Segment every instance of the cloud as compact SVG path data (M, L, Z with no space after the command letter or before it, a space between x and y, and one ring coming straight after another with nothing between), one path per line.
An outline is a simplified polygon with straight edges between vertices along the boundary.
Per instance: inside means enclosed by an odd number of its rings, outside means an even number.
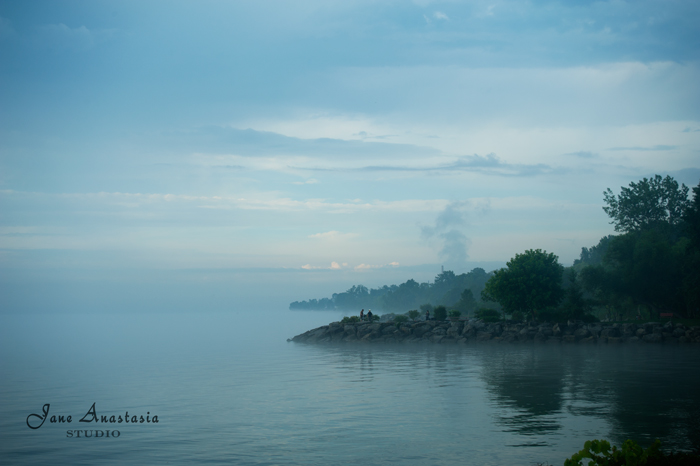
M607 150L614 151L667 151L679 149L679 146L673 145L654 145L656 146L643 147L639 146L629 147L612 147Z
M340 264L336 261L332 261L329 267L319 266L312 266L311 264L307 264L300 267L303 269L308 270L339 270L342 268ZM347 265L348 264L344 263L343 266Z
M68 49L87 50L92 48L100 41L112 37L118 31L115 29L102 29L92 30L83 25L76 27L70 27L63 23L40 26L38 29L39 36L45 46L56 49Z
M338 231L333 230L327 232L314 234L307 236L310 238L320 239L323 240L332 241L353 238L359 236L355 233L342 233Z
M433 14L434 18L438 19L439 20L449 20L449 17L445 14L444 13L439 11L435 11Z
M554 173L559 170L544 164L512 164L501 162L495 154L489 154L485 156L475 154L457 157L457 159L450 163L442 163L431 165L410 166L400 165L367 166L360 169L366 171L399 171L432 172L465 171L482 173L486 175L503 176L529 176Z
M486 175L510 177L531 176L561 173L564 169L551 167L545 164L511 164L502 162L495 154L489 154L485 156L474 155L460 156L448 163L425 163L425 159L416 159L413 165L377 165L357 167L334 167L304 166L296 165L290 168L301 170L338 172L347 171L369 171L426 172L451 172L458 171L482 173Z
M197 196L176 194L104 192L90 193L49 193L8 190L0 190L0 194L15 201L51 202L59 200L101 204L103 208L110 205L125 208L136 208L164 203L192 204L194 208L215 209L234 209L296 212L301 211L312 211L322 213L387 212L434 212L443 208L449 201L438 199L409 199L393 201L384 201L378 200L363 202L357 199L346 202L330 202L324 199L309 199L299 200L288 198L275 197L275 193L257 193L256 197L230 196ZM358 235L354 233L338 233L338 238L349 238Z
M363 263L356 266L354 268L355 271L360 271L374 269L379 269L389 267L397 267L399 266L399 262L393 261L395 262L390 262L389 264L383 265L375 265L365 264Z
M490 204L486 201L476 204L469 201L453 201L437 216L434 226L422 226L421 231L422 239L429 240L437 239L441 243L441 248L438 254L443 261L453 266L459 266L464 265L469 257L468 253L468 249L471 244L471 240L467 237L464 231L468 225L468 220L467 215L468 211L474 211L487 212L490 208Z
M317 184L318 182L318 180L312 178L307 180L302 182L302 181L293 182L292 184L299 185L313 184Z
M595 153L588 151L579 151L577 152L572 152L563 154L563 155L570 156L574 156L576 157L588 159L593 158L597 158L599 155Z

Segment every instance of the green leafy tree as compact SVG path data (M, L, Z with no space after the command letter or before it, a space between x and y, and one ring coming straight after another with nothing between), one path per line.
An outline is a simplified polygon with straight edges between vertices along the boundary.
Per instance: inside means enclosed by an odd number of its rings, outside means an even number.
M590 304L585 297L581 286L578 280L578 274L573 268L568 270L569 280L569 285L565 292L565 296L562 305L562 309L567 318L577 320L581 320L584 316L590 312Z
M617 232L629 232L645 229L656 224L664 223L676 226L680 224L683 216L689 206L688 193L688 187L683 184L679 185L670 175L662 178L659 174L650 179L644 178L637 183L632 182L628 188L622 187L621 193L616 197L609 187L604 193L604 200L607 206L602 208L611 218Z
M418 310L412 310L408 311L408 316L411 320L415 321L415 320L420 314Z
M466 315L474 312L477 307L477 303L474 297L473 293L471 289L465 289L461 294L460 299L454 306L455 309Z
M475 317L484 321L485 322L497 322L501 320L501 314L498 310L490 308L481 308L475 311Z
M661 442L657 439L649 448L645 450L635 442L631 440L626 440L620 449L615 446L611 446L609 442L605 440L598 440L586 441L583 449L564 462L564 466L584 466L583 460L589 460L586 464L590 466L645 466L664 457L659 449Z
M575 260L573 265L578 269L590 265L598 265L602 263L605 254L612 240L616 236L612 235L608 235L600 239L599 243L591 248L583 247L580 256L580 258Z
M509 315L517 310L534 317L538 309L543 309L550 306L556 306L561 300L564 293L561 285L563 266L558 263L558 257L552 253L537 249L518 254L507 263L507 267L496 271L486 284L481 298L487 301L497 301Z
M693 188L693 200L689 202L683 217L686 223L686 231L691 242L694 248L700 251L700 182L699 185Z
M444 321L447 317L447 310L445 306L438 306L434 308L433 312L435 320L442 321Z
M627 300L631 300L634 307L645 306L654 314L662 312L683 312L688 297L683 288L685 282L684 265L688 260L687 246L688 238L682 238L673 242L674 233L662 228L655 228L642 231L637 231L618 236L612 240L601 265L583 268L580 274L585 287L589 291L603 303L613 304L617 308Z
M684 264L683 293L685 298L688 317L696 317L700 316L700 182L698 186L693 188L694 198L687 208L684 216L685 224L685 231L688 237L689 243L684 255Z

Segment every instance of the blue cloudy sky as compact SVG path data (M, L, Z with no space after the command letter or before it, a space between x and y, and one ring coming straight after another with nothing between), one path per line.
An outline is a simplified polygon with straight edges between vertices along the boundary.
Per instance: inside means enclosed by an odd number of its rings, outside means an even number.
M691 187L700 181L700 5L697 1L301 1L4 1L0 1L0 265L5 310L230 307L236 303L282 305L293 300L326 296L360 282L370 286L433 278L441 264L461 273L476 265L494 268L525 249L540 248L557 254L564 265L570 265L582 248L613 232L602 209L602 192L654 174L670 174Z

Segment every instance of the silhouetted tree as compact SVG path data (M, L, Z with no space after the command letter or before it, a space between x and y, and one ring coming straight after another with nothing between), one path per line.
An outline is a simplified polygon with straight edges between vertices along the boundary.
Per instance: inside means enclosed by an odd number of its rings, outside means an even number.
M518 254L507 263L507 267L496 271L486 284L481 298L487 301L495 301L502 305L505 313L520 311L527 315L535 316L537 310L557 305L563 297L563 290L561 286L563 267L558 261L558 256L539 249L535 250L527 250L522 254Z
M683 184L679 186L677 181L668 175L663 179L660 175L656 175L651 179L644 178L637 183L632 182L628 188L622 187L619 195L615 196L609 187L604 193L604 200L607 206L602 209L610 216L616 232L628 232L646 229L658 223L666 223L674 226L679 225L689 205L688 196L688 187Z

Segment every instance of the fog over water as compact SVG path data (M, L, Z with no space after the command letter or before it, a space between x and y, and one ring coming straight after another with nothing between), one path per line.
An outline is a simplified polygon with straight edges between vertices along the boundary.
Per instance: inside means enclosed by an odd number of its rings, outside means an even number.
M129 315L2 315L0 347L2 351L0 393L0 456L15 464L70 464L111 463L188 464L194 462L226 462L234 464L529 464L546 461L557 465L580 448L586 439L606 438L619 443L630 437L645 445L659 437L667 447L690 449L700 446L700 396L697 392L699 355L696 349L679 346L590 346L474 345L465 347L358 345L330 346L287 343L286 338L340 317L334 313L271 310L267 312L195 313ZM94 402L97 415L158 415L158 424L80 424ZM46 423L37 430L28 429L26 418L50 402L50 414L74 415L72 424ZM67 429L119 429L120 438L67 438Z
M477 267L491 273L525 250L543 249L566 267L615 229L603 209L603 193L659 173L692 187L700 181L700 2L688 0L542 2L459 0L130 1L0 1L0 464L165 464L432 465L560 463L590 438L635 439L646 445L657 435L670 447L698 448L698 350L681 347L385 346L308 346L286 343L287 338L342 317L341 313L288 311L291 302L330 297L361 284L368 288L433 281L443 268L462 275ZM94 403L96 416L158 416L159 423L79 423ZM73 423L50 423L31 429L46 404L52 416L72 416ZM66 431L97 430L119 430L118 438L78 438Z

